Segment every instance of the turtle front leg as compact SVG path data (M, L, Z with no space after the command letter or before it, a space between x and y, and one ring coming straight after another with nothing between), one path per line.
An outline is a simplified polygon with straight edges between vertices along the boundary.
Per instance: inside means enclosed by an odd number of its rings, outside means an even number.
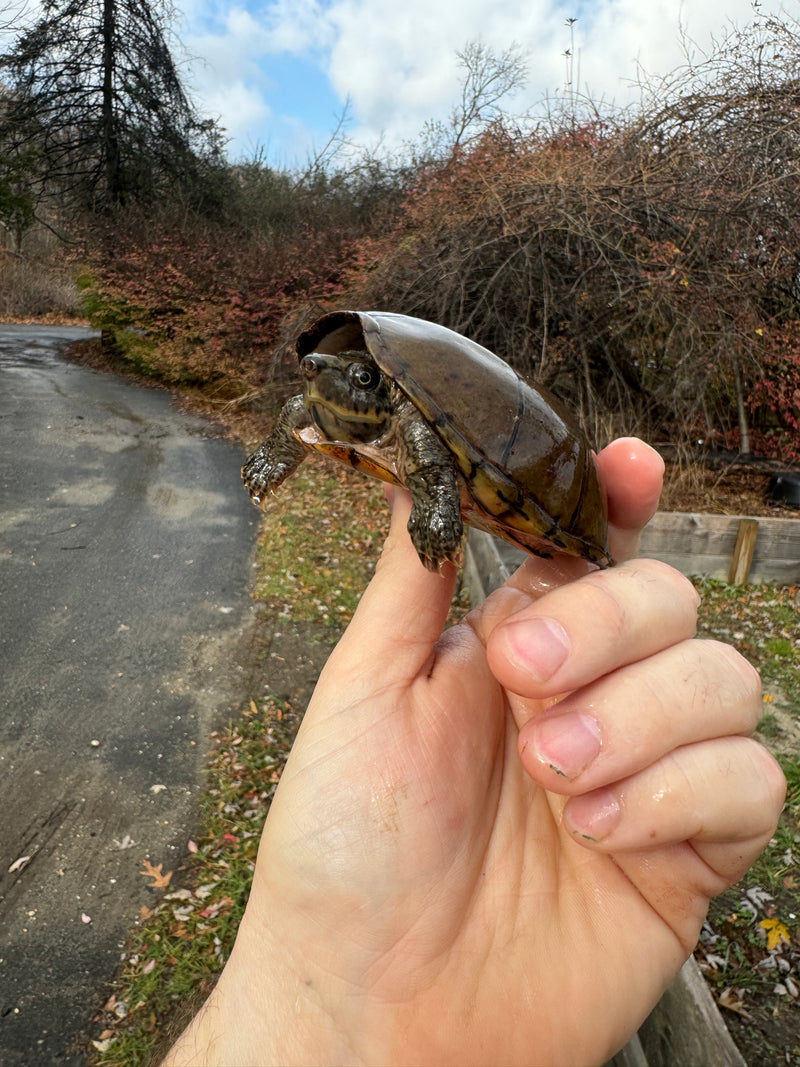
M242 478L253 502L264 509L268 495L294 472L305 457L307 449L294 437L294 430L309 426L311 422L309 414L303 403L304 396L300 394L287 401L280 413L273 432L248 459L241 470Z
M445 560L458 561L463 530L459 488L452 455L440 439L410 403L406 402L398 413L398 473L412 496L412 510L408 525L409 534L422 563L428 570L437 571Z

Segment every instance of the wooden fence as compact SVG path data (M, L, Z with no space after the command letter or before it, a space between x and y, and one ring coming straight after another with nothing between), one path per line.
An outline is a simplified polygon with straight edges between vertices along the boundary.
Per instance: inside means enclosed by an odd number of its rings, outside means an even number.
M718 578L734 583L770 581L786 585L800 584L800 519L763 517L725 516L697 513L658 512L645 529L642 536L640 555L663 560L687 575L700 575Z
M658 512L643 532L639 555L662 560L687 575L712 577L738 584L768 581L783 585L800 585L800 519L758 518L691 513ZM497 539L471 530L468 544L467 567L476 592L482 588L484 596L504 580L507 575L524 557L524 553Z

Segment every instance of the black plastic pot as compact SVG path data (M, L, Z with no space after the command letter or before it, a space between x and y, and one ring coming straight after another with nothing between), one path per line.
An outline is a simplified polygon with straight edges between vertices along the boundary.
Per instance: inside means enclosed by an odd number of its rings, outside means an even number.
M793 508L800 508L800 472L780 472L772 475L767 488L767 495L772 499Z

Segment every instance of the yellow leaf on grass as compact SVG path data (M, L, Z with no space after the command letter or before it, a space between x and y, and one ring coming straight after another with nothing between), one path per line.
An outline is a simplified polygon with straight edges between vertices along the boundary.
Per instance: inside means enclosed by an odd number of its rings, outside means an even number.
M143 862L143 868L140 872L143 876L148 877L154 880L149 884L149 888L163 888L169 885L173 872L170 871L165 874L163 872L163 863L157 866L153 866L146 858Z
M773 918L762 920L758 925L767 932L767 945L769 952L777 947L783 942L790 945L790 932L787 926L778 919Z

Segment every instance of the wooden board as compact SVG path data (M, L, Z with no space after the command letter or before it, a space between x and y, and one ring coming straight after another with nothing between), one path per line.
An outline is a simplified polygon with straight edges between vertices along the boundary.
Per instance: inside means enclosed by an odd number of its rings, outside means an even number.
M695 513L658 512L644 530L639 555L664 560L687 575L701 575L728 580L742 518L756 518L758 529L753 551L748 580L752 582L769 581L790 585L800 583L800 519L740 516L724 516Z

